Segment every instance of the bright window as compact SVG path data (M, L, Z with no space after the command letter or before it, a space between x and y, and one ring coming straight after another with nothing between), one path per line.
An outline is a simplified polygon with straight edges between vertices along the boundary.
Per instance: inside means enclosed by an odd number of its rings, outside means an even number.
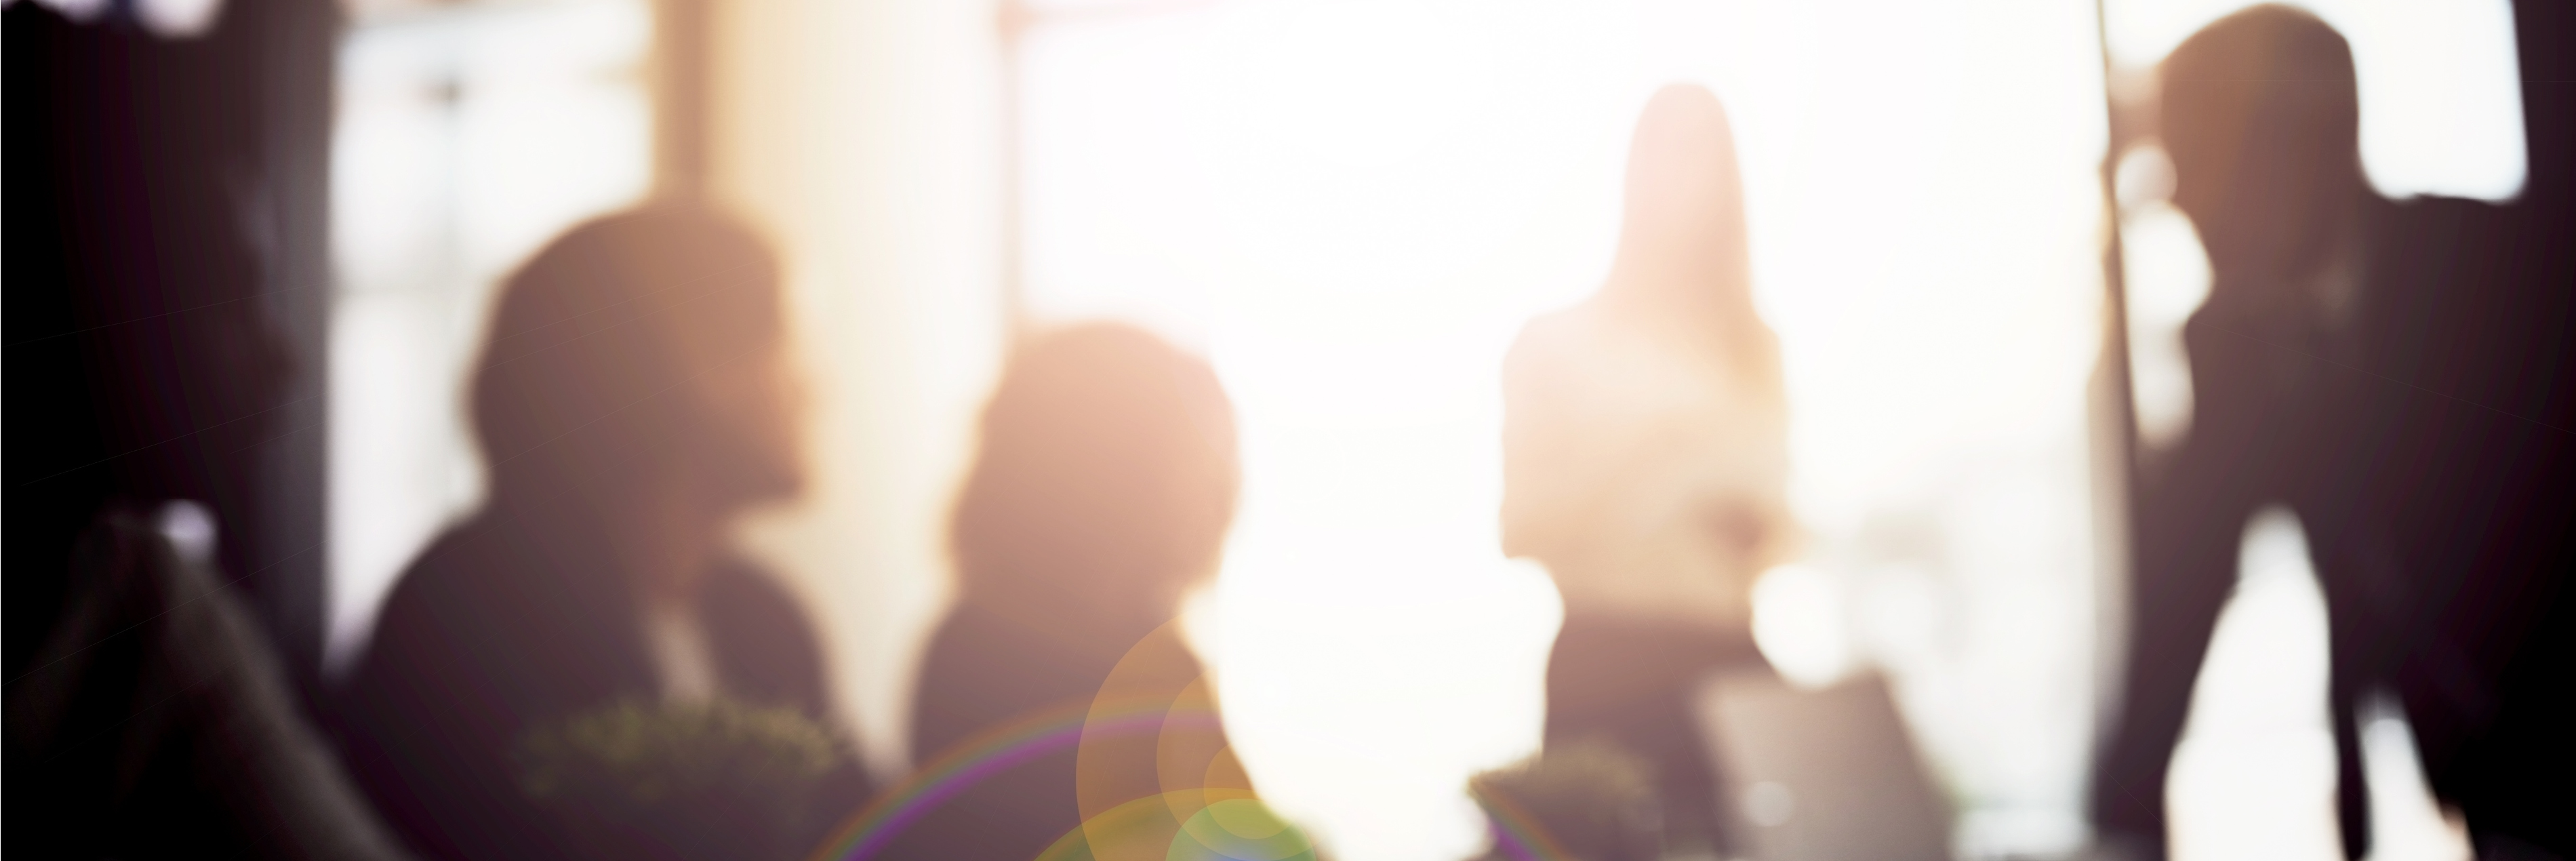
M330 333L329 616L326 665L339 670L358 654L378 608L399 573L439 530L481 501L484 476L463 409L465 380L482 339L490 302L500 279L541 244L578 220L640 199L651 179L651 116L643 71L652 20L645 0L543 0L392 8L360 17L342 43L332 170L332 235L336 281Z
M1943 776L1970 808L1963 839L1993 849L2065 847L2080 838L2081 784L2091 731L2096 565L2087 388L2101 340L2098 164L2105 141L2101 65L2091 5L2082 3L1294 3L1246 0L1150 14L1069 16L1032 32L1024 62L1028 308L1040 320L1110 314L1145 321L1209 351L1242 412L1247 498L1217 593L1201 618L1234 734L1259 785L1349 859L1458 857L1475 848L1482 824L1460 790L1466 775L1531 751L1541 726L1539 676L1560 610L1544 575L1498 555L1499 363L1522 321L1593 291L1610 264L1628 131L1651 90L1672 79L1708 83L1732 111L1749 190L1759 304L1783 341L1793 412L1794 499L1815 540L1799 574L1833 602L1802 637L1798 668L1826 677L1862 660L1887 667Z

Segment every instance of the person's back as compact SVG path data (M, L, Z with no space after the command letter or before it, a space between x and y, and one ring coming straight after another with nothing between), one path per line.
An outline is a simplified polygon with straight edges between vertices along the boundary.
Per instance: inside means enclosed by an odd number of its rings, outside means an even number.
M1013 726L1078 721L1119 656L1093 643L1064 643L968 603L953 610L936 631L922 663L912 714L911 756L918 767L968 755L980 738ZM1083 820L1074 792L1078 764L1074 738L1060 735L1047 749L1028 751L1026 760L979 779L900 846L931 848L925 852L897 852L897 857L1033 858Z
M367 652L346 687L343 715L352 765L392 821L427 854L455 858L581 858L613 849L530 798L521 747L539 727L623 702L730 702L790 708L821 725L831 714L818 642L801 609L773 578L722 550L723 529L737 510L797 488L788 403L779 383L780 326L774 264L755 238L713 215L688 209L655 209L609 217L578 228L532 260L506 290L475 385L476 421L493 474L493 500L479 514L445 534L408 569L387 602ZM727 852L783 857L803 851L809 834L743 833ZM826 808L855 807L866 795L860 771L846 764L818 791Z
M628 597L556 571L599 567L568 553L548 553L560 536L532 536L506 516L486 516L446 534L410 568L386 605L367 656L344 693L352 762L387 815L424 851L442 857L580 857L585 846L560 845L565 836L524 796L511 750L531 725L630 697L653 698L664 687ZM725 696L741 701L791 705L817 718L829 714L817 640L790 595L759 569L728 560L707 573L698 614Z
M591 628L601 620L585 612L574 618L546 618L547 611L577 606L556 593L562 585L544 574L548 566L514 559L505 542L488 536L493 528L476 523L442 537L406 571L377 622L370 650L348 683L345 711L352 761L380 805L423 851L444 858L497 852L506 858L553 851L533 810L522 803L504 752L526 723L633 683L640 673L613 658L621 652Z
M980 453L957 506L951 536L963 595L932 637L921 669L913 711L911 752L924 774L965 774L967 780L892 845L895 858L1033 858L1109 807L1126 802L1122 786L1157 786L1153 744L1226 748L1220 725L1157 722L1141 736L1100 721L1113 676L1151 666L1153 676L1187 686L1201 671L1171 625L1184 592L1212 574L1234 504L1234 433L1227 399L1206 365L1131 327L1095 324L1040 336L1016 354L983 420ZM1143 759L1112 752L1141 741L1147 747ZM1167 700L1184 695L1176 688L1156 692Z

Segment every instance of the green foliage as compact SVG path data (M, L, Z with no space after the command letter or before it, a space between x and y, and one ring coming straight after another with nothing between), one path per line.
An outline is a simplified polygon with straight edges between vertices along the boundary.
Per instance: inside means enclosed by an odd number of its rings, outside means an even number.
M720 796L751 803L797 801L842 760L841 747L833 733L793 708L754 706L722 699L703 704L653 703L630 700L533 727L521 736L517 749L523 791L541 803L568 801L604 808L648 811L673 801Z
M1573 859L1654 858L1660 844L1658 803L1651 764L1606 740L1587 740L1545 751L1506 768L1480 773L1469 780L1469 792L1494 820L1514 820L1520 827L1536 829Z

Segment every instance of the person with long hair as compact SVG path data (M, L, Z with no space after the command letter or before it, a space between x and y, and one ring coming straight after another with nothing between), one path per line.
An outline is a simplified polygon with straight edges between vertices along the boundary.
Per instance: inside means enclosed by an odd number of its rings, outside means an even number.
M747 507L792 496L800 487L795 390L786 355L778 265L764 241L723 215L692 205L662 204L601 218L574 228L534 256L504 287L472 384L472 416L489 470L491 494L484 508L439 538L403 575L346 690L344 712L352 765L390 820L425 854L443 858L578 858L612 850L564 826L528 797L521 745L536 727L620 702L735 702L792 709L820 722L833 713L817 638L803 610L776 578L727 550L726 529ZM834 776L825 808L854 807L866 793L859 770L846 766ZM802 851L796 839L756 833L729 848L736 857Z
M1603 739L1655 762L1668 846L1723 849L1716 781L1689 704L1698 680L1723 668L1766 667L1750 636L1750 587L1754 577L1783 556L1795 531L1786 510L1786 418L1776 338L1753 306L1743 199L1728 118L1714 95L1698 86L1673 85L1654 94L1637 125L1629 163L1622 239L1607 283L1588 301L1530 322L1512 346L1505 363L1503 550L1546 566L1563 596L1566 617L1547 666L1547 744Z

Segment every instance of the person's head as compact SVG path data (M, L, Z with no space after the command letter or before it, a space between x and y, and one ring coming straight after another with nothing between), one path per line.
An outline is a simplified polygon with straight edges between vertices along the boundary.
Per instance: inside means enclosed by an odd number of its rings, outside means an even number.
M559 509L599 511L674 495L711 520L755 503L792 494L801 486L793 380L786 363L778 264L766 244L741 224L697 206L659 205L607 216L579 225L544 248L505 284L473 382L472 409L497 504L533 502Z
M1748 384L1748 391L1775 394L1779 386L1776 339L1753 305L1745 203L1730 122L1722 105L1710 91L1697 85L1673 84L1654 94L1637 122L1629 159L1622 235L1613 271L1595 302L1639 332L1659 332L1697 348Z
M2323 262L2345 214L2366 190L2358 154L2358 112L2353 61L2347 42L2324 22L2303 11L2266 4L2235 13L2204 28L2173 51L2160 68L2160 135L2176 171L2173 203L2193 220L2216 270L2267 279L2297 277Z
M1648 301L1685 307L1709 300L1742 301L1749 277L1744 203L1732 131L1724 108L1711 91L1696 85L1676 84L1664 87L1651 98L1634 129L1625 188L1625 211L1615 288L1663 294Z
M1175 611L1184 592L1213 573L1233 514L1238 481L1234 420L1228 399L1208 364L1141 330L1118 324L1086 324L1036 336L1014 353L982 418L977 456L955 507L950 541L965 599L984 606L1063 617L1053 621L1160 623Z

